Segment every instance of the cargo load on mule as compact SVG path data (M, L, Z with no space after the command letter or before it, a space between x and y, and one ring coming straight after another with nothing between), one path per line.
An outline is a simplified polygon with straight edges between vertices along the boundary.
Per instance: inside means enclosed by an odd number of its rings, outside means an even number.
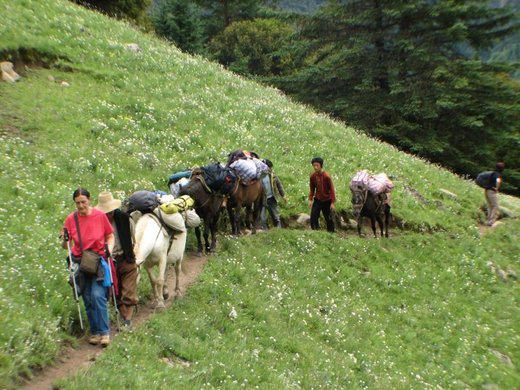
M234 151L230 153L229 153L227 162L226 166L227 168L231 166L234 162L240 159L256 158L259 159L259 155L256 153L241 149L238 149Z
M231 164L230 168L234 169L241 181L245 186L256 180L259 180L264 177L268 173L269 169L267 165L259 159L255 158L250 158L246 159L240 159Z
M126 199L123 206L126 212L131 213L137 211L143 214L153 213L165 227L178 231L183 231L185 222L186 227L196 227L200 225L200 219L193 209L194 200L187 195L177 199L172 196L160 191L154 191L141 190L133 193ZM184 213L180 216L182 220L172 214Z
M384 193L388 193L392 191L394 187L393 183L385 173L381 173L374 175L370 174L365 170L357 172L351 180L349 186L352 192L361 191L368 191L372 194L376 196L380 195Z
M133 193L123 202L124 207L126 212L130 214L135 211L139 211L144 214L146 213L150 213L160 205L159 196L156 192L145 190L141 190Z
M232 169L224 167L219 163L215 163L195 169L193 171L191 180L199 180L208 193L213 193L225 196L231 193L235 187L238 178Z

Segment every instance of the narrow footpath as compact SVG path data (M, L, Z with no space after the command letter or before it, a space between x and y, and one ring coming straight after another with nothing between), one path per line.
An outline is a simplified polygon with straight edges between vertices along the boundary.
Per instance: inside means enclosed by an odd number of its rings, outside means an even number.
M71 376L82 370L85 370L94 363L99 355L103 353L103 349L99 346L93 346L87 343L86 339L80 339L78 348L67 347L62 351L61 356L53 365L48 366L40 371L34 371L34 376L30 379L21 384L21 389L42 390L46 390L53 389L53 383L58 380ZM194 254L188 254L184 260L182 265L183 271L180 276L180 281L181 297L185 295L189 286L196 282L207 261L207 257L198 257ZM148 302L140 306L134 317L133 326L138 327L152 316L155 312ZM175 273L174 268L170 266L168 274L167 281L170 293L174 291L173 288ZM111 331L111 338L117 338L117 331L113 328ZM173 299L170 297L166 303L166 309L171 306Z

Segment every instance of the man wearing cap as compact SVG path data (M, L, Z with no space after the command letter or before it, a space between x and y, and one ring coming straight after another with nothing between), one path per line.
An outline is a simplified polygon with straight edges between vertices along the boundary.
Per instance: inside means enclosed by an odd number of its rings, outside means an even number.
M120 210L121 201L113 198L112 192L104 191L99 194L97 209L104 212L107 216L114 230L114 246L111 254L116 262L116 270L119 286L118 306L125 328L130 328L134 309L138 302L137 289L138 268L135 262L135 255L133 251L133 235L134 229L133 222L129 215Z
M319 229L319 219L320 213L322 213L326 221L328 232L334 232L335 228L331 213L335 208L335 192L332 180L329 174L323 170L323 166L324 160L320 157L314 157L311 162L314 171L310 177L309 207L311 208L311 213L310 220L312 229L315 230Z

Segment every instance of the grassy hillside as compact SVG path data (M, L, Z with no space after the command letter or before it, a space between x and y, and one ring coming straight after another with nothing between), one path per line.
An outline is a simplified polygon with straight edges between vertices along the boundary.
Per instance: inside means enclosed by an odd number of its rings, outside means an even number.
M121 197L135 189L164 188L166 178L172 171L223 159L230 150L240 147L254 150L273 161L277 172L287 188L289 201L282 213L287 216L307 210L306 201L309 161L315 155L322 155L336 183L340 208L349 208L348 179L360 168L387 172L395 178L394 212L408 232L444 232L424 239L432 248L425 261L442 255L446 265L456 266L463 249L476 243L481 191L472 184L444 170L371 139L342 124L289 100L276 90L266 88L225 71L218 65L184 54L165 42L139 32L124 23L111 20L65 1L8 0L3 2L2 22L0 26L0 60L20 59L22 78L17 84L0 83L0 199L0 386L10 384L17 376L33 367L47 364L58 354L61 343L77 328L75 308L65 281L64 253L58 246L57 236L63 219L73 208L71 193L80 183L94 194L109 188ZM291 267L301 266L296 259L311 267L321 264L329 270L331 259L344 259L343 245L369 246L380 255L379 242L354 240L346 242L319 234L306 234L302 237L313 245L324 239L328 254L318 251L291 258L300 233L277 233L289 241L276 261ZM228 275L232 283L233 267L225 264L225 258L236 258L245 242L230 247L207 271L199 289L211 288L208 281ZM417 242L422 237L417 233L390 243L395 253L411 262ZM184 319L191 324L207 320L196 310L206 303L197 301L199 292L181 304L189 315ZM484 298L498 289L502 298L512 300L512 290L489 282L482 287ZM268 253L273 235L255 239L261 253ZM482 274L487 253L478 251L473 260ZM216 308L225 303L227 293L216 288ZM105 359L114 359L125 344L122 340ZM303 281L295 298L305 300L306 287ZM444 197L438 188L445 188L456 194L458 198ZM398 269L388 268L391 279L400 280ZM307 368L287 359L286 366L301 370ZM124 46L136 42L142 50L134 52ZM519 203L509 198L509 207L517 212ZM168 313L156 320L161 324L175 314ZM147 330L128 337L145 339ZM517 230L503 235L513 242ZM399 348L390 345L392 355L400 355ZM456 290L454 299L464 299L463 292ZM504 313L508 324L515 312ZM492 329L502 329L503 323L499 320ZM379 314L390 321L387 309ZM352 287L348 294L362 294ZM474 310L478 310L482 302L474 302ZM453 336L454 349L458 346L458 338ZM154 380L154 371L144 381ZM372 310L380 309L375 299ZM313 352L323 351L324 343ZM441 244L450 238L445 250ZM436 272L450 266L437 266ZM319 282L311 288L323 288Z
M501 228L495 235L482 239L453 240L445 232L427 236L416 233L388 240L341 239L329 234L294 231L279 231L247 239L226 241L223 252L208 264L203 277L186 298L136 332L119 339L86 374L64 383L65 388L78 389L123 386L129 388L168 388L172 383L181 388L230 388L242 386L266 388L477 388L487 383L506 389L518 388L520 377L517 364L520 358L520 325L519 284L501 283L486 265L486 259L493 259L501 268L518 267L508 254L520 251L520 241ZM497 351L508 356L514 364L509 365L496 356ZM237 314L235 320L228 315L234 307ZM520 228L516 220L514 228Z

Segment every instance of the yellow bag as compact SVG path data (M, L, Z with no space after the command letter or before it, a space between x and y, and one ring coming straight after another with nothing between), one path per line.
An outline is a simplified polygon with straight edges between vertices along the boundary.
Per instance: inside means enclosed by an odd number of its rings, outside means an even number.
M188 195L184 195L175 199L171 202L163 204L159 206L162 211L167 214L172 214L192 208L196 202Z

